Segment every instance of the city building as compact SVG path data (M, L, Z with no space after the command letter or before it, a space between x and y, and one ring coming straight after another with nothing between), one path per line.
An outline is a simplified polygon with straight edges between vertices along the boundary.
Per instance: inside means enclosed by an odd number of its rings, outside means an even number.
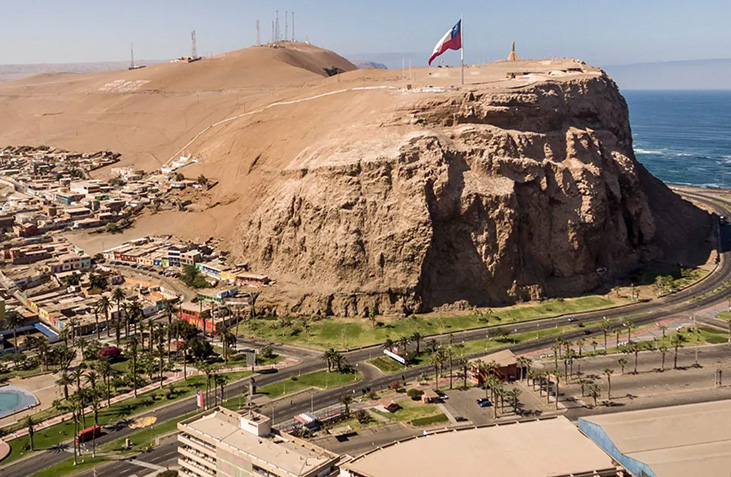
M253 412L243 415L221 407L218 407L179 423L178 447L180 475L184 477L220 477L256 476L269 477L323 477L331 474L339 456L308 442L272 429L271 420L266 416Z
M347 477L385 477L410 475L424 477L463 476L487 476L554 477L584 476L589 477L617 477L626 475L623 470L615 465L610 457L587 438L564 416L531 421L516 422L477 428L450 429L429 433L374 449L340 466L340 475Z
M658 477L715 476L728 475L731 470L731 400L720 401L617 413L579 418L578 428L615 460L636 476Z
M517 359L511 350L505 349L478 359L487 364L493 362L497 365L491 372L501 379L505 381L517 379L518 373L518 364ZM473 366L470 366L470 373L473 382L483 384L488 375ZM479 360L475 359L470 361L470 365Z

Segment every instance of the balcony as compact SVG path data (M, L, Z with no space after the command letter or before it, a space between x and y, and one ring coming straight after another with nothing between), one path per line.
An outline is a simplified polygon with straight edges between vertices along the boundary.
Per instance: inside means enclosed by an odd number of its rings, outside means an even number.
M178 461L183 467L183 468L188 470L194 474L198 477L216 477L216 473L211 471L203 466L188 458L182 457Z
M202 453L210 455L211 454L215 455L216 451L215 446L207 443L188 434L181 433L178 437L178 441L182 444L197 450Z
M216 459L213 458L192 448L187 446L182 445L178 447L178 451L181 456L188 458L211 470L215 475L217 467Z

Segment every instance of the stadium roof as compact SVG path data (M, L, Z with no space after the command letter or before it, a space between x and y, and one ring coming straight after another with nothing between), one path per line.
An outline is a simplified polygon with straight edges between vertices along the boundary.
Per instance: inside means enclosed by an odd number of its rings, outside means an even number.
M579 419L579 428L631 472L638 476L644 471L648 476L661 477L678 477L692 475L728 475L731 468L731 400L685 405L626 412Z
M565 417L514 423L487 427L453 430L421 436L369 452L340 467L342 475L373 477L384 477L396 475L418 475L422 477L453 475L499 475L529 477L539 477L582 474L591 475L617 475L611 458L584 436Z

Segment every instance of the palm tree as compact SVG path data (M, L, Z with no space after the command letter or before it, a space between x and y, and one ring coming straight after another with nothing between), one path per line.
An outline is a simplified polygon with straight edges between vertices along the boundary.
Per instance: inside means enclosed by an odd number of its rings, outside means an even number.
M611 368L607 368L602 372L606 375L608 384L607 397L608 401L611 401L611 376L614 372Z
M100 359L97 365L97 370L102 377L106 387L107 407L110 407L111 389L111 377L114 370L108 360L104 359Z
M220 390L221 394L221 403L222 405L225 399L225 386L229 379L228 376L224 375L217 375L216 378L216 383L218 386Z
M594 402L594 406L598 405L597 404L597 400L600 395L600 390L599 386L595 383L589 383L587 387L587 392L589 396L593 398Z
M41 338L37 346L37 352L40 359L41 360L42 370L45 371L48 369L48 360L49 354L51 349L45 338Z
M560 383L561 371L555 371L554 374L556 378L555 397L555 404L557 410L559 406Z
M34 434L35 430L34 427L36 422L31 415L27 415L23 420L23 426L27 427L29 439L30 446L30 450L34 452Z
M555 344L551 346L551 348L554 354L554 369L558 371L558 355L562 348L562 346L559 338Z
M624 358L619 358L618 361L619 366L620 364L622 376L623 374L624 376L625 369L626 363L627 365L627 360Z
M167 346L168 360L171 361L171 341L172 319L173 315L175 311L175 306L171 302L167 301L164 304L163 310L167 318L168 323L167 334Z
M353 401L353 396L350 394L344 394L340 396L339 400L342 405L343 403L344 409L344 413L346 417L350 417L350 405Z
M325 361L327 367L327 371L328 373L332 371L334 355L338 353L331 347L323 353L322 357L323 361Z
M117 316L115 321L116 345L119 346L120 338L120 327L122 322L123 316L123 308L122 303L126 300L126 296L124 292L121 288L116 288L112 293L112 300L116 301L117 309Z
M62 372L60 378L56 381L56 385L63 386L64 392L64 397L67 401L69 399L68 386L72 384L73 384L73 380L68 375L66 372Z
M182 358L183 364L184 378L187 382L187 352L189 348L188 341L182 341L177 348L178 353Z
M6 313L5 320L5 325L13 329L14 345L14 353L18 353L17 329L24 321L23 316L13 310Z
M416 346L416 351L417 357L420 353L420 349L421 341L423 340L423 336L417 331L416 331L411 335L410 339Z
M438 349L437 351L433 353L431 360L432 365L434 366L435 372L435 389L438 390L439 378L439 374L440 368L445 361L446 358L442 349Z
M462 372L463 384L464 389L467 389L467 381L469 368L470 364L468 359L464 357L460 357L457 363L460 368L461 368Z
M522 392L519 388L513 387L515 388L510 389L507 394L511 400L512 406L516 414L518 413L519 399L520 396Z
M107 337L110 337L109 314L111 307L111 303L109 299L106 295L102 295L95 304L95 312L99 313L103 313L105 317L105 325ZM100 339L98 331L97 335L97 339ZM98 322L97 324L97 330L99 330Z
M674 369L677 369L677 364L678 352L679 348L683 347L683 343L686 339L679 333L675 333L671 338L670 343L674 349Z
M631 342L631 333L634 328L635 328L635 324L632 322L628 320L626 320L623 324L623 326L627 329L628 337L627 339L628 343Z
M143 310L141 305L138 300L132 299L129 303L126 310L127 319L125 322L125 338L127 338L130 332L130 326L133 326L132 332L136 334L137 324L142 318L143 314Z
M344 369L348 366L347 359L341 354L337 352L333 355L333 365L339 373L343 372Z
M603 333L604 341L604 354L608 354L608 345L607 340L608 332L611 327L611 322L604 317L600 323L600 327Z
M665 362L666 354L668 350L668 346L663 342L657 348L660 352L662 357L661 372L664 372L665 368Z
M138 355L137 352L138 340L135 334L129 338L127 347L130 357L132 361L132 365L131 376L132 380L134 397L137 397L137 359Z

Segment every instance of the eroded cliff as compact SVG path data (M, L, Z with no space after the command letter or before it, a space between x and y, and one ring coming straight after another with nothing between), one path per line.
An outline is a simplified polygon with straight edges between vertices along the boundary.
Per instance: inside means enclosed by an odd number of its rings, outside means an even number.
M355 134L324 150L309 151L279 176L280 185L260 202L240 228L240 254L255 268L281 278L279 286L261 297L260 305L276 313L363 315L374 309L380 313L410 313L465 299L473 305L492 305L539 297L568 295L589 291L652 260L704 261L709 251L710 216L675 195L634 160L627 107L615 84L603 74L543 82L513 90L477 89L445 92L415 99L380 124L383 140L362 140ZM312 156L328 156L311 168Z

